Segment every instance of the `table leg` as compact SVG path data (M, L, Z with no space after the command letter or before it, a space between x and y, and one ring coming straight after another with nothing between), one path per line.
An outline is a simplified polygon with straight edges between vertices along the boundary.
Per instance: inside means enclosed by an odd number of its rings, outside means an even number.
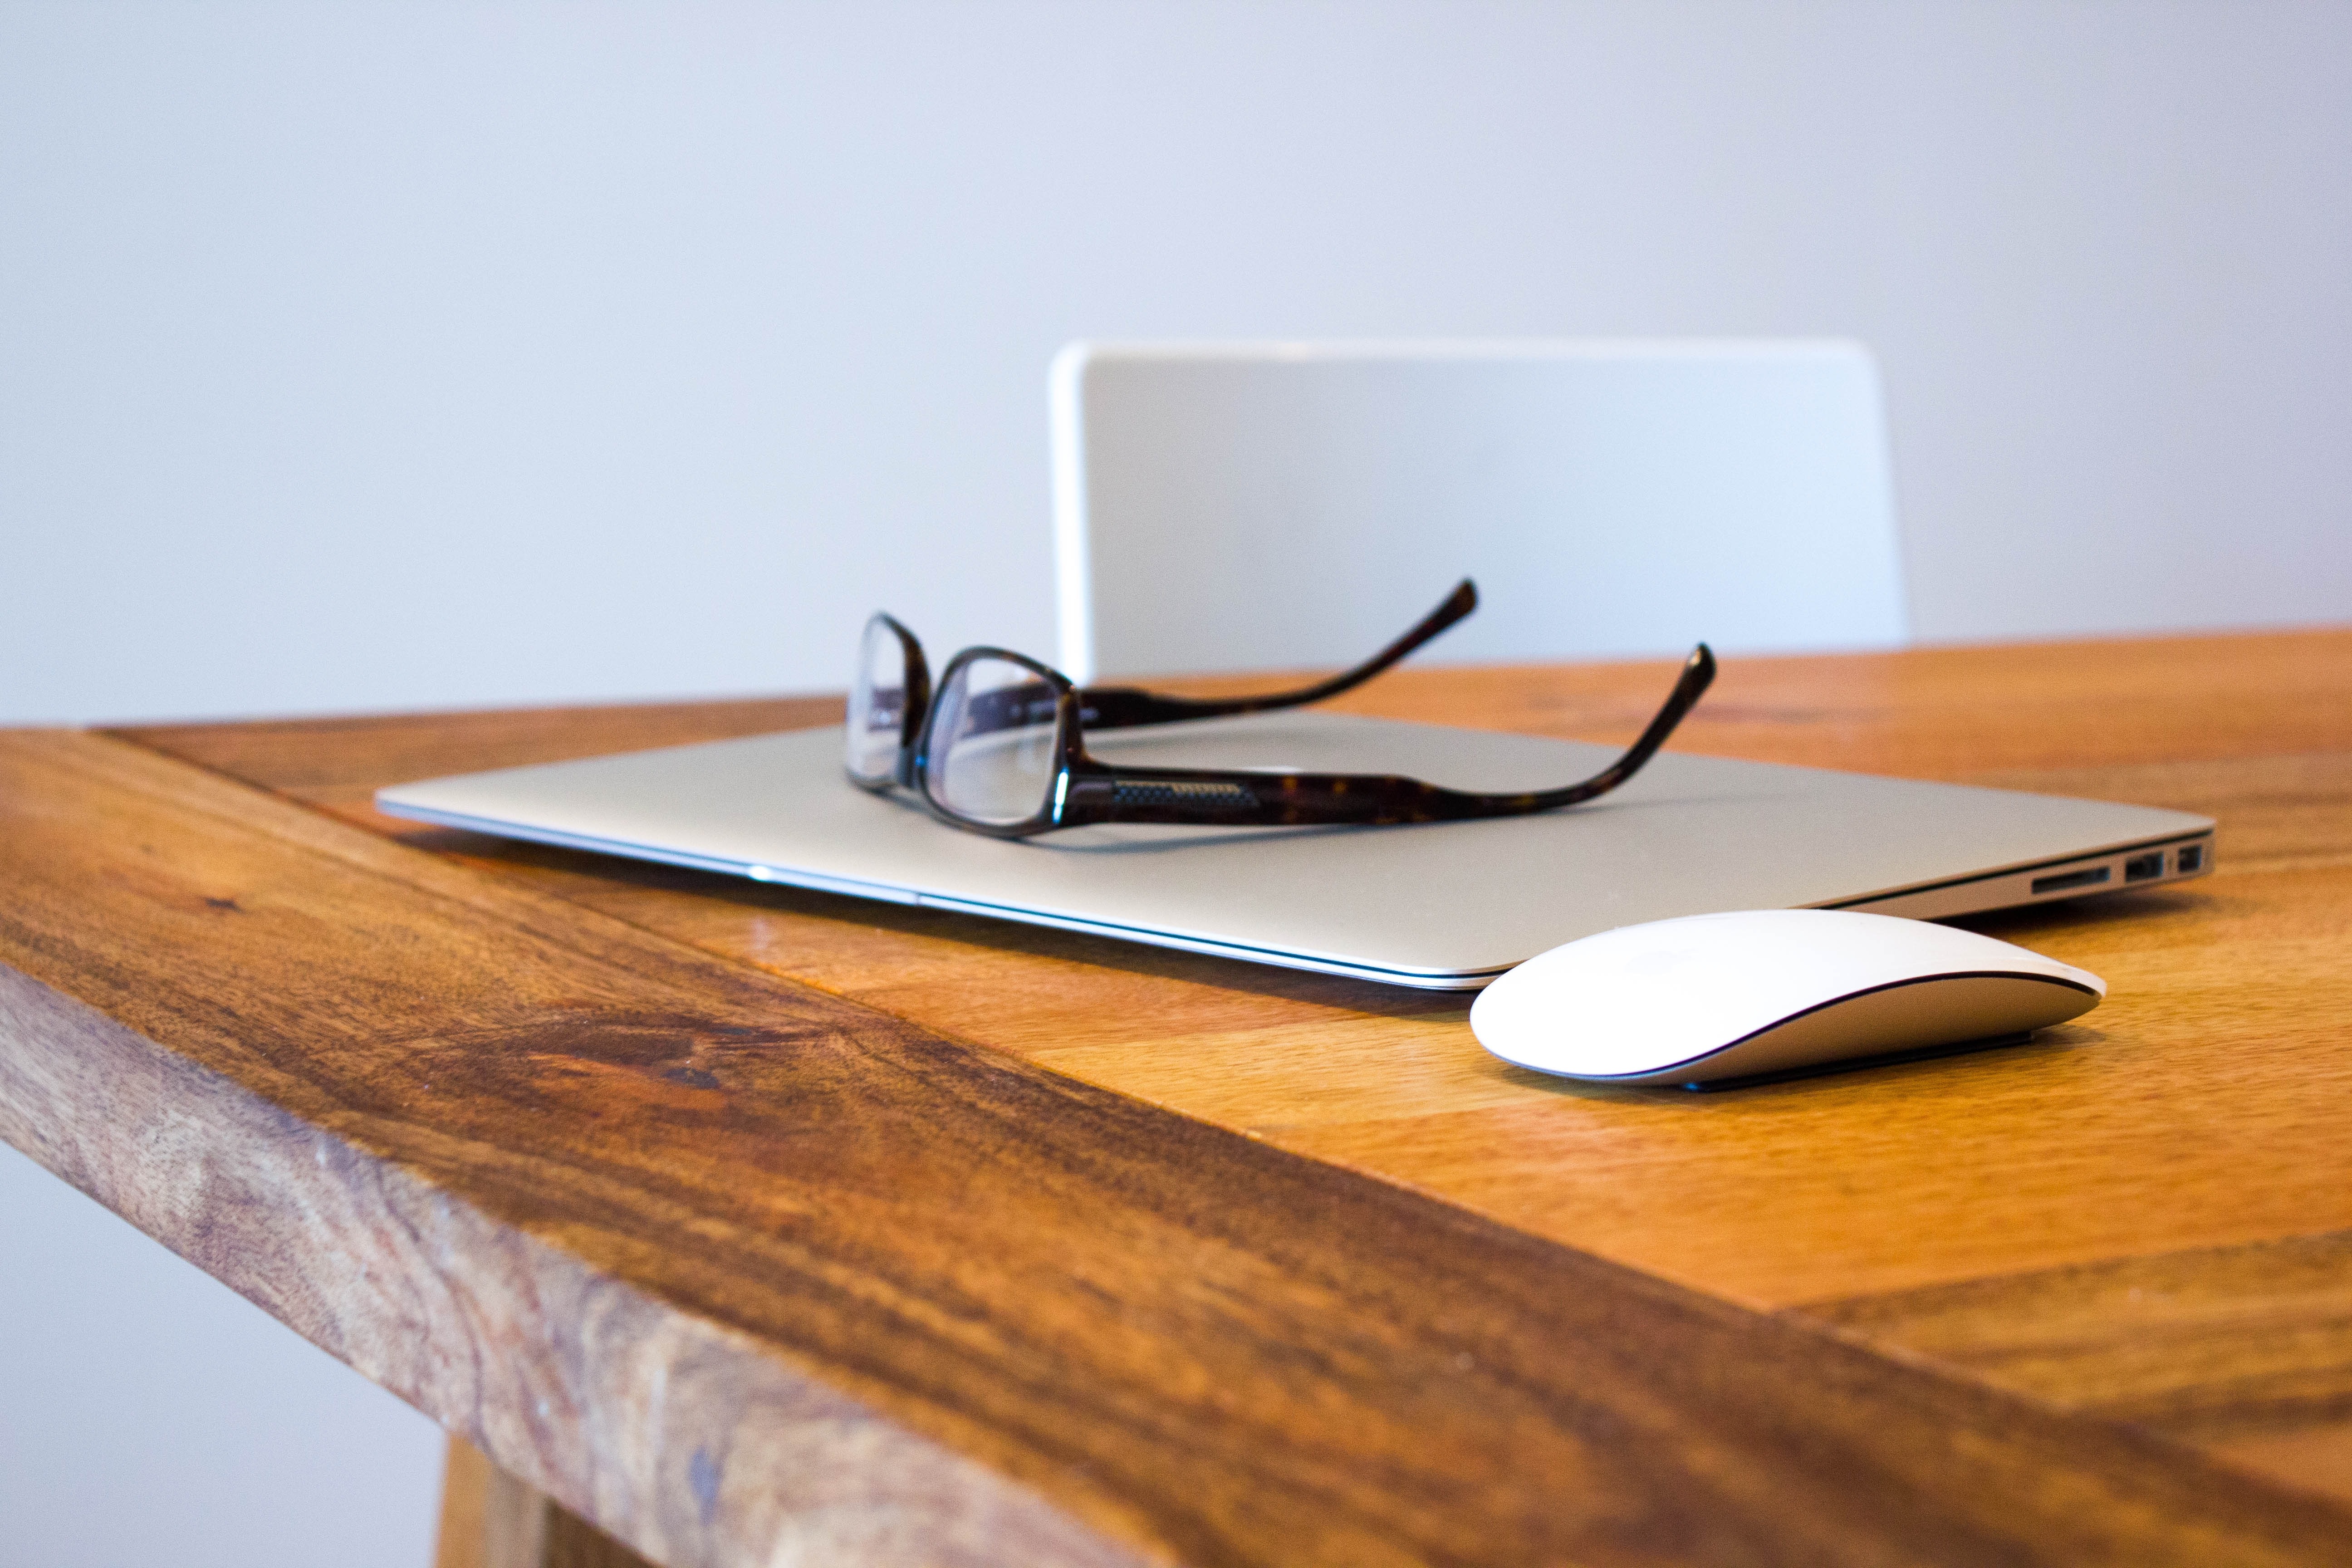
M656 1568L653 1564L541 1492L504 1472L462 1437L449 1437L435 1568Z

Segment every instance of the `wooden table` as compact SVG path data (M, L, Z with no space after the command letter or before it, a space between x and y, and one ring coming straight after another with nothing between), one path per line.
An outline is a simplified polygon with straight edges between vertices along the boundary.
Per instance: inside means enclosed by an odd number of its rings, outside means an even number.
M2083 1023L2009 1050L1709 1096L1572 1087L1506 1068L1468 1037L1463 1000L429 831L373 815L372 788L415 776L826 721L816 700L0 736L0 1135L479 1447L457 1449L445 1562L622 1560L581 1518L664 1563L2352 1563L2352 631L2299 634L1736 661L1677 743L1691 750L2100 795L2208 812L2222 824L2211 879L1974 921L2108 977L2113 997ZM1360 710L1604 740L1628 738L1669 679L1658 666L1398 672L1349 704Z

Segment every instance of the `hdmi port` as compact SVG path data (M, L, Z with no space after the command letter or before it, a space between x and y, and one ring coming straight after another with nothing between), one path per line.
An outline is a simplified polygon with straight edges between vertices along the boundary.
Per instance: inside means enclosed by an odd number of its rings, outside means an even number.
M2037 896L2053 892L2104 884L2110 880L2111 869L2107 866L2093 868L2034 879L2031 885L2032 895Z

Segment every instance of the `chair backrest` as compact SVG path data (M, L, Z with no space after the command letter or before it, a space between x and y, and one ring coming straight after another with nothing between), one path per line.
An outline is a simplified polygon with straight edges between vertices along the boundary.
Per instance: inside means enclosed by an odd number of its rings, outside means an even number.
M1483 607L1421 658L1456 662L1673 655L1705 638L1725 652L1892 647L1905 640L1907 625L1881 389L1869 351L1850 342L1069 344L1051 373L1060 665L1076 679L1345 664L1385 644L1467 574L1478 580Z

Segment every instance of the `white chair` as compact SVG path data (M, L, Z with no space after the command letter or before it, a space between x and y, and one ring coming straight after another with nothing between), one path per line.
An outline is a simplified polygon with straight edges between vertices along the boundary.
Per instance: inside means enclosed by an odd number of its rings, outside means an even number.
M1079 681L1150 674L1342 665L1387 643L1466 574L1477 580L1483 607L1420 658L1445 661L1522 661L1680 654L1703 638L1725 653L1889 647L1906 640L1907 622L1881 394L1873 358L1859 343L1810 342L1069 344L1051 371L1060 667Z

